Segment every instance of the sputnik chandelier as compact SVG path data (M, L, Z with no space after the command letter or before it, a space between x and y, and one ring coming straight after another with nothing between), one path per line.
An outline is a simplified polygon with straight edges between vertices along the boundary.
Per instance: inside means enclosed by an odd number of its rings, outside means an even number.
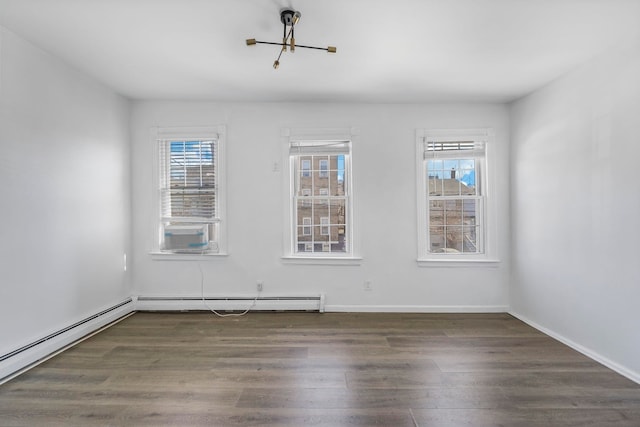
M321 50L327 51L329 53L336 53L336 47L330 46L326 48L302 45L295 44L294 29L295 26L301 18L301 12L286 8L281 10L280 15L280 19L283 25L283 40L281 43L275 42L258 41L255 39L247 39L245 43L249 46L259 44L264 44L281 46L281 49L276 60L274 61L273 66L274 69L278 69L280 64L280 59L283 52L287 52L287 48L291 53L295 53L295 48L303 48Z

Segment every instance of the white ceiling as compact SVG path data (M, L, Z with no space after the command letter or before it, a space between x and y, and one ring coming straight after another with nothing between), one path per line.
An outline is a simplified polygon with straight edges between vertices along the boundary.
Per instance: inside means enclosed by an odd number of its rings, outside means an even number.
M640 0L229 0L0 0L0 24L128 97L135 99L157 99L275 101L419 102L506 102L527 94L610 47L638 39L640 24ZM245 38L279 42L283 34L278 11L287 5L303 13L296 30L296 43L317 46L337 45L337 54L301 49L283 55L279 70L271 68L279 47L266 45L246 46Z

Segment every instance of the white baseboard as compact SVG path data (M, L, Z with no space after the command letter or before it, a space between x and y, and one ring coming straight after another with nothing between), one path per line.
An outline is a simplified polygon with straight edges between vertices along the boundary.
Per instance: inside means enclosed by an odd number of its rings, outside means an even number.
M230 296L208 296L204 298L197 296L190 297L186 296L135 296L135 308L139 311L188 311L205 310L228 311L315 311L324 312L324 294L306 295L273 295L263 294L259 296L242 295Z
M640 384L640 373L627 368L603 356L598 353L575 342L547 328L542 326L531 320L513 311L509 311L510 314L523 322L568 346L605 366L622 375L639 384Z
M508 312L508 306L436 306L414 305L325 305L325 312L350 312L393 313L504 313Z
M122 302L77 322L47 336L4 355L0 355L0 385L24 371L44 361L73 344L134 311L134 301L130 298Z

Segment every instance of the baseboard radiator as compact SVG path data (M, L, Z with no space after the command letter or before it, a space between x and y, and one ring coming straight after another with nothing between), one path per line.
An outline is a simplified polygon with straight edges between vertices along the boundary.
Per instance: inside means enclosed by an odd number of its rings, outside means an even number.
M136 311L198 311L205 310L228 311L307 311L324 312L324 293L314 295L278 296L260 296L256 297L246 296L221 296L199 297L144 296L136 297Z
M53 355L82 339L134 312L134 302L133 298L128 299L43 337L0 356L0 385L10 379L47 359Z

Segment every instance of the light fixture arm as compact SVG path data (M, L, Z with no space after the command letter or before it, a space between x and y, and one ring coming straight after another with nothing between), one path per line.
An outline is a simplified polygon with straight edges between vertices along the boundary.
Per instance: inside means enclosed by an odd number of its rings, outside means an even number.
M283 25L283 40L281 43L273 42L259 41L255 39L247 39L245 43L249 46L259 44L264 44L281 46L278 56L273 65L274 69L278 69L282 53L287 51L287 47L289 47L290 52L295 53L295 47L327 51L329 53L336 53L336 47L330 46L326 48L302 45L297 45L295 42L294 30L295 26L299 21L301 17L301 12L286 8L281 10L280 14L280 18ZM288 33L287 31L287 27L290 27Z

